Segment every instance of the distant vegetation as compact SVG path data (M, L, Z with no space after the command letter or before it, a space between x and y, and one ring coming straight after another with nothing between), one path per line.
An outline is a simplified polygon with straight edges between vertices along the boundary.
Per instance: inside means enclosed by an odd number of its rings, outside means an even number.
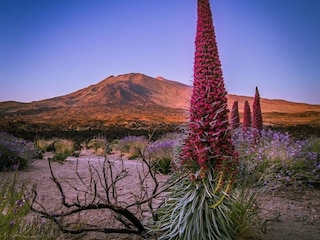
M318 137L320 137L320 126L318 125L296 125L292 126L280 125L276 125L272 126L265 126L266 129L269 129L277 131L284 133L289 133L293 138L298 139L305 139L313 136Z
M25 139L29 141L33 141L37 139L51 139L55 138L64 139L69 139L73 140L77 144L89 140L95 137L100 135L105 136L107 140L111 142L114 139L119 139L128 136L147 136L152 135L152 139L156 139L160 136L168 132L173 132L179 130L180 126L179 124L155 124L145 124L137 122L134 126L129 126L119 125L115 124L107 126L100 126L97 122L97 124L92 123L91 125L85 126L87 125L82 126L80 125L76 128L71 128L66 125L31 124L23 121L16 122L10 122L2 129L6 129L6 132L10 133L17 137Z
M263 116L264 120L270 124L275 125L291 126L300 125L310 125L320 127L320 111L306 111L302 112L294 113L272 112L268 112L263 114Z

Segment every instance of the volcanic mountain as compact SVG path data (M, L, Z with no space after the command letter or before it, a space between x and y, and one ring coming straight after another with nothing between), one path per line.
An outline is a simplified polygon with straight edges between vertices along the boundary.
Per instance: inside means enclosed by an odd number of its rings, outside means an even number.
M9 126L17 128L17 127L42 129L42 126L61 126L58 128L66 130L71 129L75 130L84 129L98 129L110 126L120 125L130 128L143 128L169 124L178 125L187 121L188 117L189 100L191 95L192 87L178 82L165 79L161 77L154 78L138 73L133 73L116 76L110 76L98 83L72 93L66 95L44 100L27 103L13 102L0 102L0 127L5 130ZM261 107L265 124L319 124L320 120L320 105L313 105L261 98ZM238 101L240 115L243 111L244 101L248 100L252 107L253 97L240 96L228 94L228 104L231 108L233 101Z
M177 82L164 79L160 77L154 78L142 74L134 73L115 76L110 76L98 83L72 93L66 95L44 100L31 102L32 103L6 102L0 103L0 126L4 127L11 123L17 122L33 124L58 125L66 129L88 129L106 127L112 125L120 125L130 127L136 127L166 124L179 124L186 121L191 87Z

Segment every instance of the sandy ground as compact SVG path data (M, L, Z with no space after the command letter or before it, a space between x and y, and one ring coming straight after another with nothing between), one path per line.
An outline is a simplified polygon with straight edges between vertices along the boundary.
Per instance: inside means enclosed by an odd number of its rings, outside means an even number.
M263 202L260 226L264 229L264 234L261 229L256 229L255 237L250 239L269 240L320 240L320 189L305 188L300 191L287 191L266 195ZM59 197L59 193L56 189L54 184L50 178L50 174L48 166L48 161L44 160L35 160L27 170L21 171L19 177L30 184L37 184L37 189L38 193L48 210L57 211L61 208ZM135 198L132 193L138 194L139 190L139 175L137 171L142 169L141 162L136 160L128 160L124 158L123 160L124 168L128 171L128 176L121 181L117 186L119 193L123 198L126 203L134 202ZM73 157L69 157L63 164L53 162L52 166L57 178L64 179L78 188L82 188L79 179L75 173L77 164L77 159ZM104 158L91 155L93 156L80 156L78 163L78 172L85 182L90 181L90 175L88 169L88 161L98 169ZM129 239L134 240L143 239L135 235L98 234L92 233L90 234L75 236L68 239ZM115 163L116 169L120 169L119 155L111 155L107 158ZM108 216L103 213L92 213L90 217L102 220ZM67 199L76 199L76 193L68 193ZM166 176L160 174L159 181L164 183ZM116 222L109 219L110 224L116 224ZM146 187L152 189L152 184ZM65 184L66 189L71 187Z
M261 206L262 210L260 228L256 233L255 238L261 240L320 240L320 190L306 188L299 191L288 190L264 196L264 200ZM262 227L264 233L260 231Z

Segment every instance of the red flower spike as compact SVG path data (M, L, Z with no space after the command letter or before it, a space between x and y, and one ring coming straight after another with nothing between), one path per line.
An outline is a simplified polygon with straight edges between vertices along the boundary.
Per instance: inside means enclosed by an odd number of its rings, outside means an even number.
M259 131L262 130L263 126L262 116L260 104L260 97L259 92L257 87L256 86L255 95L255 96L253 104L253 116L252 127Z
M208 0L198 0L197 12L198 16L197 23L197 30L195 44L194 77L193 90L191 98L190 111L190 122L188 127L189 133L182 150L181 158L184 163L191 161L197 163L202 170L208 168L208 160L214 168L228 165L224 162L228 159L233 158L234 147L231 140L231 135L228 134L229 128L227 102L226 93L216 41L210 5Z
M232 129L236 129L240 127L239 113L238 106L238 101L234 101L232 108L231 115L231 125Z
M251 111L248 101L245 101L244 109L243 122L243 126L242 124L243 131L247 131L250 127L251 128L252 117L251 116Z

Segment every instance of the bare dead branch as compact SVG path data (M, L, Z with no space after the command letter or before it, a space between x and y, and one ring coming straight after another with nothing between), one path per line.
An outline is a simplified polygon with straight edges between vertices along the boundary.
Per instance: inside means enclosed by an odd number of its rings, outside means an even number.
M143 213L147 210L155 220L155 212L156 206L153 206L155 199L159 197L169 188L174 184L160 186L157 178L157 174L152 168L144 153L146 149L138 149L141 161L141 170L137 169L139 192L125 193L134 196L134 200L123 201L122 197L124 193L119 192L118 184L129 175L122 159L118 159L116 164L108 159L106 153L102 165L96 167L88 160L88 169L89 179L85 179L80 173L79 168L79 159L77 159L75 172L76 178L81 185L79 186L64 177L57 178L52 167L51 161L49 159L49 168L52 180L58 190L62 206L58 211L51 211L47 210L44 203L38 200L38 193L35 186L32 190L33 196L30 206L31 210L56 223L62 232L74 234L89 232L118 233L145 234L145 227L142 223ZM72 223L72 216L78 216L75 214L85 213L89 211L101 211L106 210L112 214L111 217L121 225L112 227L108 224L101 226L101 220L98 225L86 223L80 226L76 227L76 223ZM70 190L76 193L72 201L66 193L70 194ZM62 182L67 185L69 190L66 190Z

